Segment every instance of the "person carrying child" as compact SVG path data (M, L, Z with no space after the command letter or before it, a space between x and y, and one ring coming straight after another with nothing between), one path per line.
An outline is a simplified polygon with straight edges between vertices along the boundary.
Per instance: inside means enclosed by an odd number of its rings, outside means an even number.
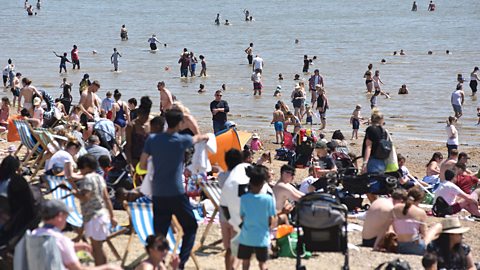
M268 257L270 229L275 222L276 211L275 210L275 204L272 196L268 194L259 194L264 185L268 177L268 171L266 167L261 165L246 167L246 175L250 178L249 187L249 192L240 197L240 215L243 222L240 233L239 238L238 258L242 260L243 270L248 270L250 266L250 258L254 252L259 263L260 270L267 270L266 264Z

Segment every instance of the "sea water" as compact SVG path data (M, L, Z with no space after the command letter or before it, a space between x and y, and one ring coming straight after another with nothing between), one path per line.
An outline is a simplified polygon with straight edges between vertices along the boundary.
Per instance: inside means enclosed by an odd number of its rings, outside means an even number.
M160 97L155 84L163 80L175 96L190 108L201 124L210 125L209 103L213 98L213 94L224 82L228 88L222 97L230 103L231 117L241 129L274 132L270 122L276 99L272 95L277 85L282 85L283 99L291 107L290 94L294 87L293 75L297 73L307 80L310 74L301 74L304 54L317 58L310 70L319 69L324 78L330 105L327 115L327 130L342 129L346 135L350 133L349 118L357 102L363 106L363 115L368 117L370 96L366 95L363 75L369 63L381 71L382 89L392 95L390 100L379 96L378 107L386 116L386 126L393 134L395 139L446 140L445 119L453 113L450 103L450 93L455 89L457 73L461 73L467 81L464 87L466 94L464 114L458 126L461 143L479 144L476 110L477 100L468 96L471 92L468 86L469 74L475 66L480 66L479 42L480 2L474 0L436 1L437 11L427 12L428 0L417 1L418 12L410 12L412 1L373 0L369 1L348 0L340 1L219 1L215 0L193 1L96 1L44 0L37 16L27 16L21 0L9 1L4 0L0 12L0 64L6 65L7 59L12 57L18 71L32 79L34 85L57 96L61 94L60 85L64 76L73 84L74 103L78 103L78 84L85 72L102 84L99 95L103 99L107 90L120 89L123 100L149 95L154 101L153 111L158 111ZM178 59L183 47L206 57L208 78L179 79ZM250 42L254 42L254 54L259 54L265 61L263 76L264 89L261 97L253 97L251 74L244 51ZM58 75L59 58L54 57L52 51L69 53L75 43L80 51L81 71L73 71L68 64L68 74ZM147 40L153 33L167 48L160 44L157 53L150 52ZM113 72L110 56L115 46L121 54L118 72ZM122 23L128 28L129 41L121 41L119 34ZM401 84L407 84L410 94L402 96L396 95ZM248 9L256 21L244 22L244 9ZM206 84L206 94L196 94L200 83ZM407 56L392 56L392 51L406 51ZM216 13L221 15L221 26L214 25ZM284 81L277 81L278 73L283 73ZM232 23L229 27L222 24L226 18ZM387 59L387 64L380 64L380 59ZM200 71L200 62L197 66L197 76ZM450 50L451 55L446 55L445 50ZM426 55L430 49L434 55Z

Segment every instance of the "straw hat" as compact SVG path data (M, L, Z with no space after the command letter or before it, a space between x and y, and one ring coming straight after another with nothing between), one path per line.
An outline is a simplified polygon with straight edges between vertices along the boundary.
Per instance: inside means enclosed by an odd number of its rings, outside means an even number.
M470 230L470 228L466 227L462 227L462 226L458 217L454 217L450 218L446 218L442 220L442 233L453 234L462 234Z
M35 97L33 101L33 105L36 106L41 104L41 99L39 97Z
M257 133L253 133L252 138L253 139L259 139L260 138L258 134Z

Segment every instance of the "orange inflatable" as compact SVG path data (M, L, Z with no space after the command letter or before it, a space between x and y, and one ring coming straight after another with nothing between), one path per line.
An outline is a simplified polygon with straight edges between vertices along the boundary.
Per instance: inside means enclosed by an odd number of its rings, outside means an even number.
M216 154L209 154L209 160L212 166L217 166L221 167L225 172L227 170L227 166L225 162L225 153L233 148L241 151L243 150L243 146L247 143L251 136L251 134L247 132L237 131L234 127L221 133L216 136L217 150Z
M20 115L11 115L8 119L8 128L7 141L9 142L13 142L20 141L20 137L18 133L17 129L13 122L13 120L20 120L24 118Z

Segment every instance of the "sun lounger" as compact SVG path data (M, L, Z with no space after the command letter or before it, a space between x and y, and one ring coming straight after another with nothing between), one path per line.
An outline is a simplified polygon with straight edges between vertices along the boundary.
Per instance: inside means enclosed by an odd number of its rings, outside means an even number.
M61 188L57 188L61 184L65 184L68 188L72 188L69 182L67 182L63 176L57 176L43 175L44 178L48 185L52 195L53 199L62 200L67 206L70 210L69 216L67 218L67 223L74 227L78 229L82 228L83 224L83 218L81 214L78 210L76 206L74 196L68 190ZM121 226L117 225L116 227L110 228L110 234L107 238L106 242L112 251L117 260L120 260L121 258L118 252L110 240L117 236L123 234L128 231L128 228ZM76 230L82 232L76 237L80 239L83 235L83 230Z
M122 260L122 265L124 267L134 234L137 234L138 238L143 245L145 245L147 237L154 234L153 219L153 204L150 202L124 202L124 207L127 211L130 221L131 231L126 250ZM183 234L182 229L175 217L173 215L171 226L166 237L168 239L170 246L170 252L177 253L180 247L180 240ZM195 256L192 251L191 256L198 270L198 263ZM131 265L135 265L135 262L139 262L146 254L144 254L135 260ZM174 233L174 232L176 232L176 238Z
M193 250L201 249L205 246L214 246L222 242L222 239L216 241L208 245L204 245L204 243L213 223L214 223L215 218L219 211L220 205L221 189L219 186L217 181L201 181L199 184L201 189L212 203L214 207L214 210L209 220L204 232L201 237L199 245Z
M30 159L31 159L35 153L38 156L34 160L34 165L41 159L43 150L40 145L40 143L33 135L30 130L31 129L30 125L27 121L23 120L14 120L14 124L17 129L21 142L14 155L18 157L18 153L24 145L29 151L28 155L24 159L21 165L24 166L29 163Z

